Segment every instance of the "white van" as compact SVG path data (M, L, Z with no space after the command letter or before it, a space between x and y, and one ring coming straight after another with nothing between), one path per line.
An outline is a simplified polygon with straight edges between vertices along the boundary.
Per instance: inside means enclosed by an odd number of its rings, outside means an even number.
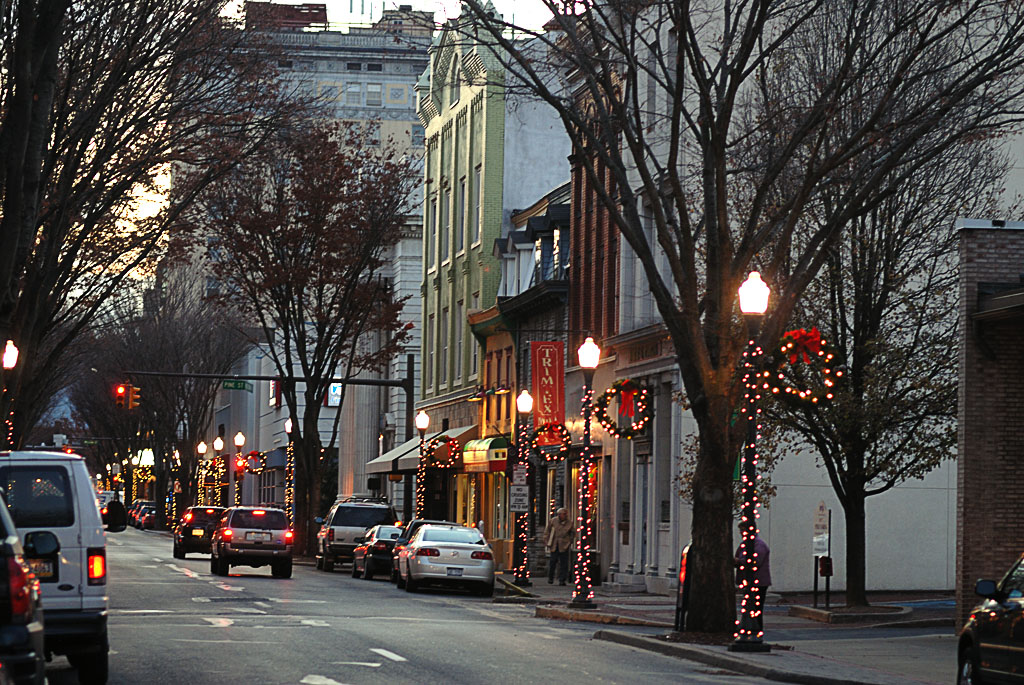
M0 485L6 493L8 506L20 537L34 530L49 530L57 536L61 547L53 559L30 560L39 580L43 599L46 654L63 654L78 669L80 683L105 683L108 675L107 598L106 588L107 570L104 526L91 480L83 457L62 452L17 451L0 453ZM125 528L124 511L120 503L113 503L118 511L108 514L109 530L114 533Z

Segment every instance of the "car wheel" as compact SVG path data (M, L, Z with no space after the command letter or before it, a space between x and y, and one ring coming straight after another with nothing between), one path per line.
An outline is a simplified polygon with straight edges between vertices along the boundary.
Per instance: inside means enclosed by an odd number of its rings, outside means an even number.
M373 567L371 561L364 559L364 568L362 573L363 577L367 580L372 580L373 576Z
M173 557L177 559L185 559L186 555L177 544L173 544Z
M969 645L966 645L960 649L958 658L957 681L957 685L984 685L977 672L977 665L973 655L973 651Z
M109 665L108 650L104 649L98 652L88 653L82 653L68 656L70 663L78 670L78 680L81 685L103 685L108 682L109 672Z
M272 563L272 576L276 578L282 578L286 579L292 577L292 563L291 558L283 561L276 561Z
M356 562L354 558L352 562L351 575L354 578L360 578L360 573Z
M323 557L323 570L327 572L332 572L334 567L334 562L333 558L329 557L325 550Z
M418 588L418 584L413 578L411 574L411 570L409 566L407 566L407 571L405 584L405 588L407 592L412 593L416 592Z
M323 556L318 554L315 558L315 568L318 570L323 570Z
M210 562L210 571L212 575L219 575L219 565L217 559L218 558L211 553Z
M395 569L394 571L396 588L401 589L405 588L405 580L403 579L399 570Z
M225 557L221 557L219 561L220 567L220 575L225 577L229 576L230 572L230 564L229 560Z

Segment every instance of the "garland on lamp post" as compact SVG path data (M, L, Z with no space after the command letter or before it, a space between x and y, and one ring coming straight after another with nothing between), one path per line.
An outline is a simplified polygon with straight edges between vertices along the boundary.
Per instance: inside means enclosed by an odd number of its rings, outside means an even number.
M603 428L609 433L620 438L631 439L644 430L652 417L648 390L642 387L633 380L626 378L617 381L595 401L595 416ZM613 398L618 402L618 416L624 422L620 425L608 415L608 405Z
M459 445L458 441L451 437L442 434L434 437L426 443L424 450L424 461L426 465L438 468L450 468L455 466ZM437 451L443 445L447 445L448 451L447 457L443 462L437 459Z
M529 438L530 450L535 453L542 454L546 462L552 462L564 460L569 450L572 441L571 436L568 430L562 423L556 422L550 422L539 425L530 433ZM554 435L559 439L558 452L541 452L539 442L540 437L544 435Z

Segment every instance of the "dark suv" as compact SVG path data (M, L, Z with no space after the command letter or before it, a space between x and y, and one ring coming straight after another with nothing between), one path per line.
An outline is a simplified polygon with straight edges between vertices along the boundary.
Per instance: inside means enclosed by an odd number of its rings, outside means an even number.
M986 600L974 608L958 638L958 685L999 682L1019 682L1024 669L1024 554L1022 554L999 582L986 579L978 580L974 591Z
M222 515L211 539L211 574L224 576L228 575L230 566L245 565L255 568L270 564L274 578L290 578L292 574L292 554L294 535L287 523L287 516L283 510L275 508L240 506L227 509Z
M367 530L377 525L394 525L397 520L393 508L383 500L370 498L348 497L337 500L329 511L326 518L316 517L315 522L322 525L317 535L316 560L316 568L326 571L332 571L335 563L352 561L355 547L362 542Z
M173 549L173 557L179 559L184 559L188 553L209 553L211 549L211 542L212 534L225 508L220 507L203 506L192 506L185 511L174 530Z

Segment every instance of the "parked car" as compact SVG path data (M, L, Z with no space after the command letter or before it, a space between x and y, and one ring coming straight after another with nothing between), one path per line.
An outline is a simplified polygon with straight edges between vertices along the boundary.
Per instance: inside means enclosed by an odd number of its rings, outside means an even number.
M17 451L0 453L0 485L6 492L9 511L19 533L28 544L36 531L50 531L56 536L60 548L44 554L35 541L36 554L26 551L34 571L40 582L40 591L45 609L44 639L46 652L64 655L77 670L80 682L105 683L108 676L108 599L106 591L107 567L104 527L111 533L125 530L126 524L125 507L117 500L109 502L106 523L101 518L90 474L81 456L60 452Z
M985 600L973 609L958 638L958 684L963 685L976 685L983 683L1021 682L1024 677L1024 554L1022 554L998 583L994 580L984 579L976 581L975 592Z
M176 559L184 559L188 553L210 553L212 534L225 509L221 507L203 506L193 506L186 510L177 524L174 531L172 554Z
M231 566L247 565L256 568L270 564L273 577L290 578L292 574L292 556L294 533L288 526L286 513L281 509L249 506L231 507L223 512L211 538L211 574L224 576L228 575Z
M403 531L399 538L395 540L395 544L392 551L391 582L398 583L399 579L399 566L398 562L401 551L420 527L427 524L452 525L461 525L455 522L442 520L418 519L414 519L403 526Z
M155 528L156 512L155 506L146 506L141 509L137 518L136 528L142 530Z
M128 511L128 523L134 527L138 527L138 519L141 514L142 509L147 506L155 506L155 501L136 499Z
M386 501L377 498L343 497L334 503L325 518L317 517L314 522L322 525L317 535L316 552L316 568L326 571L332 571L335 563L351 562L355 547L361 542L366 530L376 525L394 525L397 520L394 510Z
M418 529L400 554L400 570L399 587L404 586L408 592L414 592L422 586L429 584L451 585L473 588L482 596L493 596L495 566L492 550L478 529L457 525L426 524Z
M352 576L357 578L361 576L368 580L372 579L375 573L386 572L390 573L392 561L392 551L396 539L400 537L402 531L398 526L379 525L373 527L364 535L363 542L355 547L353 554L352 571Z
M3 559L0 566L0 660L9 679L3 682L41 684L46 682L45 665L44 619L41 601L39 576L53 576L54 561L59 550L59 542L54 534L48 531L35 531L27 534L24 546L20 542L16 527L6 505L0 500L0 555Z

